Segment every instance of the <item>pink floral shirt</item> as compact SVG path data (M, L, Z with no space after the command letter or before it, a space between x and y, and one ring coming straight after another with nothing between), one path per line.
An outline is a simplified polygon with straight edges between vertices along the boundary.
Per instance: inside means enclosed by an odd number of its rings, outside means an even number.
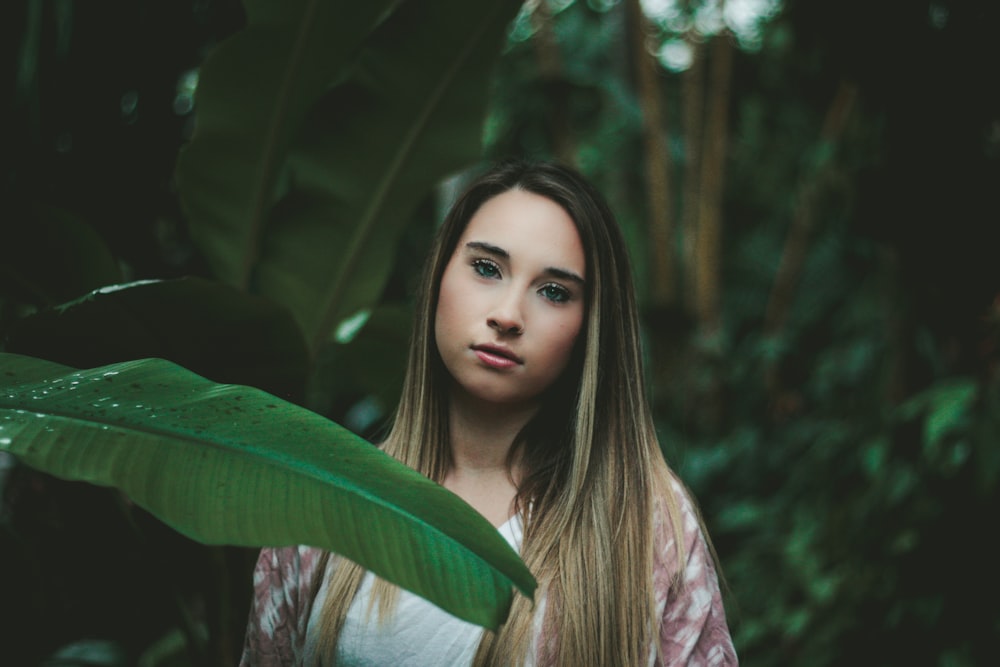
M657 662L656 646L651 647L649 665L700 667L735 667L738 663L726 620L716 572L707 545L687 495L678 485L674 488L680 498L684 527L686 561L682 573L683 584L678 593L670 594L671 573L678 571L670 526L664 521L656 522L657 543L667 545L655 565L654 578L658 616L661 620L658 649L663 662ZM300 546L262 549L254 574L254 597L240 667L290 666L302 664L311 606L309 598L322 551L311 547ZM553 637L537 636L533 643L535 647L553 647ZM537 631L544 635L550 624L536 624ZM538 664L547 663L543 656L538 656Z

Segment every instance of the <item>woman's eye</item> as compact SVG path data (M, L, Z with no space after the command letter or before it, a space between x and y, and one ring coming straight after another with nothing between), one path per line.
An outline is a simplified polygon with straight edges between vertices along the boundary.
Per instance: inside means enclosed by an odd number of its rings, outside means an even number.
M498 265L490 260L482 259L476 259L472 264L474 270L479 276L487 278L493 278L499 276L500 272Z
M561 286L556 284L545 284L540 290L541 295L545 298L556 303L563 303L569 300L570 294L568 290Z

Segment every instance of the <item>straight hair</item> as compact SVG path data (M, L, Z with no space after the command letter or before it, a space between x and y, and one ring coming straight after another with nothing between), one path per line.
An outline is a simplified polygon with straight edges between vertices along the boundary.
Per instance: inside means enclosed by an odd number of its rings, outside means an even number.
M487 200L515 188L542 196L560 205L574 222L586 256L585 319L566 371L542 397L542 407L515 438L508 461L511 467L516 457L524 472L514 504L524 523L521 556L538 581L542 605L516 594L507 621L496 633L485 631L473 664L486 666L522 664L533 650L539 665L646 665L659 649L653 573L665 558L669 566L671 595L675 594L680 565L684 562L683 526L675 490L680 485L662 457L645 391L638 315L630 264L623 236L604 198L575 170L556 164L505 160L474 181L454 203L438 232L422 277L402 394L392 427L382 446L386 452L433 480L442 483L452 463L449 441L448 390L450 379L436 348L434 323L442 275L467 224ZM347 613L366 571L348 560L335 561L320 619L320 656L333 656ZM369 606L384 620L395 606L398 588L377 579ZM540 627L546 644L533 646ZM317 573L322 579L328 567L325 559Z

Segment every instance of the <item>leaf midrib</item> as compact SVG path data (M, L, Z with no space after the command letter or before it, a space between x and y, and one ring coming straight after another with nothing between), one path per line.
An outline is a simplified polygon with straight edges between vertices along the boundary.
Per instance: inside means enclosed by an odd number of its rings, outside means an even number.
M375 221L387 200L386 194L396 179L404 164L409 158L418 138L426 128L432 113L462 66L467 60L472 49L491 22L503 0L498 0L492 4L490 11L485 14L476 31L470 33L459 56L454 59L446 74L432 91L415 122L405 136L397 153L374 192L349 243L344 262L328 292L321 312L320 323L310 344L313 355L329 339L331 331L337 323L334 319L347 284L348 277L353 274L360 259L360 249L365 245L372 233Z
M421 526L432 531L436 535L460 547L466 553L472 556L489 569L512 584L518 586L512 579L489 563L483 556L469 548L434 524L428 523L411 512L387 501L380 496L360 487L344 485L338 477L320 477L313 472L321 469L313 465L301 465L277 451L273 457L265 453L273 451L250 445L245 448L234 449L231 445L201 438L194 435L181 435L136 425L125 425L106 419L84 417L48 408L29 410L19 407L12 407L0 400L0 415L5 411L41 414L78 423L85 427L99 428L105 426L152 437L178 440L193 448L203 444L221 452L239 452L272 465L276 460L280 465L272 466L294 473L300 473L305 477L321 484L329 484L370 501L374 504L409 520L412 524Z
M269 464L287 471L300 473L305 477L323 483L330 483L340 488L362 488L360 487L345 487L336 476L325 477L314 473L324 471L317 465L300 463L294 458L275 450L270 450L232 439L227 442L202 438L193 434L176 432L130 424L125 424L104 418L92 417L46 408L28 410L21 407L11 407L0 400L0 415L5 411L39 414L76 423L85 428L99 428L104 426L149 437L178 441L189 447L207 446L214 450L236 454L243 454ZM357 494L376 501L381 506L393 508L397 507L368 491ZM416 519L408 510L400 512ZM434 527L420 520L425 525Z
M303 12L292 51L286 62L285 72L276 99L275 112L265 134L257 178L251 190L254 194L251 200L249 246L243 256L243 261L238 284L245 290L250 289L250 279L260 251L263 229L269 209L267 204L272 195L270 185L277 163L279 127L283 126L289 112L291 96L287 93L291 87L293 77L297 80L297 74L305 49L305 36L314 24L313 19L319 0L308 0L308 4Z

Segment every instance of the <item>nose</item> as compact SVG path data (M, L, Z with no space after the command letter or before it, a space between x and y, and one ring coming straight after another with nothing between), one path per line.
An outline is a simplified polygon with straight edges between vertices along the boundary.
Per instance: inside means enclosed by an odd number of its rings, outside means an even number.
M524 330L523 318L519 304L513 289L503 299L498 301L488 316L488 326L503 335L520 335Z

